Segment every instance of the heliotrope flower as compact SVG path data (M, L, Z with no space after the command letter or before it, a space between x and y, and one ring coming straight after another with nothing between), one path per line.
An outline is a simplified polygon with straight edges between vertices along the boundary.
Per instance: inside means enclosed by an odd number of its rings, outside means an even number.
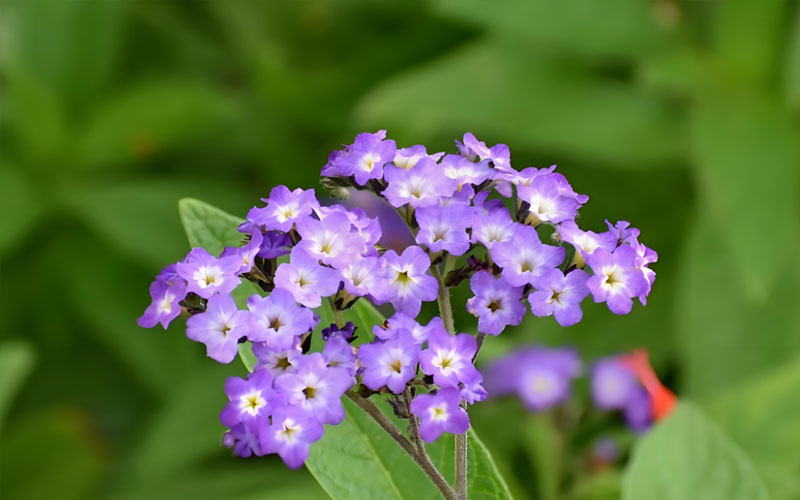
M462 434L468 431L470 425L469 418L465 410L459 406L461 401L461 394L457 388L450 387L442 389L434 394L419 394L411 401L410 411L420 419L419 434L424 441L431 443L440 437L443 432L455 434Z
M321 333L322 338L326 341L334 337L340 337L349 341L353 338L355 330L355 326L352 322L348 321L344 326L340 327L335 323L330 324L328 327L322 328Z
M554 268L563 262L565 255L564 247L557 247L541 243L534 227L516 224L514 236L509 241L497 243L491 248L491 255L495 262L503 268L502 275L508 283L515 287L533 283L535 278Z
M481 243L490 250L492 249L494 244L510 241L513 236L517 225L511 218L507 208L503 207L499 207L490 210L485 214L479 217L475 217L472 223L472 239L473 243Z
M265 455L261 447L257 422L247 424L243 423L236 425L223 435L222 442L223 446L233 449L233 453L237 456L244 458L254 455L259 456Z
M434 383L442 387L457 387L459 382L468 383L473 383L480 380L481 376L473 364L472 359L477 351L476 338L468 334L459 334L451 336L444 330L435 329L431 333L428 340L428 348L420 352L420 367L425 374L433 376Z
M380 261L377 257L356 257L347 264L339 268L339 269L344 286L348 293L359 297L368 295L372 295L379 303L383 302L388 293L385 282L381 278L381 273L382 269Z
M407 383L416 376L420 347L408 331L400 331L393 337L386 341L375 340L372 344L364 344L359 347L358 356L359 363L364 367L363 378L363 384L373 390L377 390L384 386L388 387L392 392L399 394L403 392Z
M288 233L286 233L279 231L267 231L263 236L261 247L257 255L265 259L272 259L289 254L292 243L291 238Z
M268 198L262 200L268 204L264 208L254 207L247 213L247 220L252 222L268 230L274 230L289 231L295 223L309 216L313 210L320 206L313 189L305 190L298 188L291 192L286 186L280 185L272 189Z
M448 251L451 255L460 256L468 251L470 244L470 238L466 231L474 218L474 209L465 203L454 203L444 207L436 205L419 208L416 212L415 216L420 228L416 238L417 243L425 246L432 252Z
M537 290L529 295L529 302L534 316L543 317L553 315L558 323L564 327L574 325L582 319L581 301L590 293L586 285L590 276L583 271L577 269L570 272L565 276L559 269L553 269L534 279L534 285Z
M218 259L202 248L197 247L191 250L184 260L176 264L176 271L187 283L187 291L195 293L206 300L216 293L227 294L233 291L240 283L240 279L236 274L241 266L241 259L236 256L231 256Z
M637 253L635 249L626 244L617 248L613 253L598 249L590 255L587 261L594 274L586 283L596 303L606 302L610 310L617 314L626 314L631 311L633 303L632 299L641 295L648 289L648 283L643 274L636 266Z
M421 158L429 157L436 161L437 161L442 157L444 153L437 153L430 155L427 154L426 146L422 145L417 145L406 148L398 149L394 158L393 163L396 167L408 170L414 167Z
M348 217L342 213L332 213L325 217L324 221L311 218L307 218L297 223L297 232L301 235L302 239L297 247L305 250L308 255L320 260L324 263L336 267L343 265L362 253L363 247L363 241L357 236L350 233L351 223Z
M335 168L341 176L354 176L356 183L363 186L371 179L379 179L383 177L384 165L393 161L396 153L396 144L394 140L386 140L386 130L381 130L375 133L362 133L357 136L353 144L347 148L345 154L338 156L335 160Z
M498 335L509 325L520 325L525 313L525 307L521 302L523 288L518 286L512 286L501 277L496 277L487 271L479 271L473 275L470 281L471 290L475 295L467 301L466 307L469 312L479 318L478 331L493 335Z
M389 165L385 170L385 179L389 185L383 194L392 206L399 207L408 204L415 208L433 205L437 205L440 197L451 196L457 187L456 181L445 176L440 166L432 158L421 158L413 169L407 170Z
M250 241L240 247L226 247L220 255L220 259L228 257L238 258L240 262L240 266L236 274L246 273L251 270L256 257L261 250L261 245L264 237L260 231L255 231L251 234Z
M638 237L640 234L640 230L631 226L629 222L624 220L618 221L613 224L607 220L604 222L606 222L609 232L615 236L617 240L617 245L627 244L635 246L638 242Z
M346 369L338 367L329 367L321 353L312 353L301 358L293 372L288 372L276 378L274 385L277 391L284 396L289 404L299 406L309 415L323 423L335 425L343 420L345 413L340 398L355 382Z
M461 396L467 403L471 405L477 402L483 401L488 398L488 393L482 384L483 380L482 375L479 380L464 384L461 390Z
M490 160L496 169L503 171L509 171L513 170L510 163L510 149L504 144L497 144L491 147L487 147L483 141L479 141L473 134L468 132L463 137L463 142L456 141L456 144L461 154L470 159L474 159L476 157L481 160Z
M229 363L237 356L239 340L245 337L249 330L249 312L238 309L233 299L230 295L217 294L208 299L205 312L192 315L186 322L187 327L186 334L189 339L206 345L208 356L221 363Z
M658 261L658 256L656 252L642 244L632 246L636 249L637 255L636 266L641 272L647 284L644 291L637 297L644 306L647 302L647 297L649 294L655 281L656 273L648 267L649 264Z
M265 454L277 453L289 468L298 468L303 465L308 456L310 444L320 439L324 433L323 425L311 416L301 408L296 406L284 406L275 410L270 425L263 421L259 432L261 448Z
M460 191L464 185L478 185L494 176L494 172L487 164L487 162L475 163L460 155L445 155L440 166L446 176L457 182L457 190Z
M269 370L273 377L277 377L285 373L295 371L303 356L302 353L299 338L295 338L294 344L290 347L284 350L276 351L269 348L265 342L252 343L252 351L258 362L256 367L263 367Z
M385 284L390 295L389 300L396 310L410 316L415 316L419 313L422 301L431 301L436 299L438 288L436 280L426 273L430 267L430 260L427 254L418 246L410 246L399 256L392 250L387 251L382 257Z
M520 185L517 190L519 197L530 205L529 212L526 222L535 226L543 222L557 223L575 218L580 204L574 197L564 195L558 178L550 174L536 176L529 185Z
M601 248L610 252L616 248L617 244L617 239L616 235L610 232L596 233L592 231L582 231L573 220L567 220L558 225L558 230L559 237L564 241L574 246L576 251L572 262L575 266L580 268L584 267L586 257L592 254L596 249Z
M281 264L276 270L274 282L277 287L284 288L291 292L297 302L311 308L319 307L321 303L321 297L334 295L339 288L340 280L339 274L336 270L320 265L317 259L311 256L303 249L295 246L290 255L290 262Z
M143 314L137 321L140 327L150 328L160 323L165 330L168 327L171 321L180 315L182 310L180 303L186 296L186 285L184 279L178 278L171 283L158 279L150 285L151 304L146 309Z
M275 403L280 404L280 400L274 393L272 385L274 379L268 369L260 368L249 374L247 380L237 377L229 377L225 383L225 392L229 401L220 414L220 422L227 427L231 428L240 423L250 423L260 418L264 419L272 414Z
M247 300L247 305L250 312L250 326L248 334L248 339L253 342L265 342L270 350L277 351L286 350L293 345L297 337L313 329L316 323L313 312L307 308L298 306L293 296L289 291L282 288L275 288L267 298L252 294Z
M623 408L623 413L627 426L636 432L643 432L650 428L654 420L652 400L647 391L642 386L637 386L631 396L626 402Z

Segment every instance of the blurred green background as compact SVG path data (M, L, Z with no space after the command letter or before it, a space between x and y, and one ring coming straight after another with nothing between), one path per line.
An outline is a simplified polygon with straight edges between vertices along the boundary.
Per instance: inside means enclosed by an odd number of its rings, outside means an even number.
M308 473L286 470L277 459L235 460L219 444L223 378L244 372L239 365L221 366L205 358L202 346L186 340L178 323L168 331L139 329L134 321L148 303L147 286L159 268L182 257L188 247L177 213L177 200L192 195L241 216L276 184L312 187L329 153L362 131L386 128L402 147L424 142L432 151L453 150L452 140L469 130L490 144L508 143L515 167L558 165L579 192L592 196L581 214L581 226L601 231L604 219L627 219L642 230L642 241L659 251L658 278L648 306L622 318L588 304L584 322L564 330L549 320L532 321L487 342L485 360L523 342L576 345L587 360L640 346L649 348L658 371L676 392L699 403L753 460L775 498L800 498L800 268L797 261L800 154L800 11L796 2L770 0L676 1L333 1L0 0L0 483L2 499L167 498L325 498ZM591 428L564 444L546 417L525 416L515 401L477 408L474 423L520 498L607 499L619 495L617 470L574 474L594 435L626 432L612 416L596 416Z

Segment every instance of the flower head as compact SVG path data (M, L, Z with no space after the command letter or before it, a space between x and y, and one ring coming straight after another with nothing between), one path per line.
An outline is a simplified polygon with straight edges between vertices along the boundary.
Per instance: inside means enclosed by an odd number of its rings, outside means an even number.
M514 236L509 241L497 243L491 248L491 255L496 263L503 268L502 275L508 283L514 286L522 286L526 284L533 284L535 278L542 275L562 263L565 256L565 251L563 247L557 247L541 243L534 227L516 224Z
M241 259L237 256L231 256L218 259L202 248L197 247L191 250L184 260L176 264L176 270L179 276L187 281L187 291L195 293L200 297L208 299L215 293L228 294L240 284L240 278L236 275L241 267Z
M503 277L495 277L488 271L477 271L470 280L470 285L475 296L467 300L467 309L470 313L479 318L478 331L493 335L498 335L509 325L520 325L525 313L525 307L521 302L523 288L518 286L511 286Z
M259 434L261 447L264 453L277 453L289 468L298 468L303 465L308 456L310 444L320 439L324 431L322 424L298 406L284 406L275 410L270 423L262 422Z
M420 419L419 433L421 438L428 443L432 442L439 438L443 432L455 434L463 434L468 430L470 425L469 418L465 410L460 407L461 394L457 388L449 387L441 390L434 394L419 394L411 401L410 411Z
M535 279L534 284L536 290L528 296L533 314L539 317L543 317L553 315L558 323L562 326L570 326L579 322L582 318L581 302L590 293L586 284L590 277L582 270L574 270L565 275L558 269L553 269Z
M320 207L313 189L305 190L298 188L291 192L286 186L280 185L272 189L268 198L262 200L268 204L262 208L254 207L247 213L247 220L268 230L274 230L289 231L295 223L309 216L313 210Z
M250 240L244 245L240 247L228 247L224 249L219 258L233 257L239 259L240 266L236 274L246 273L251 270L257 256L261 250L261 245L264 237L260 231L255 231L250 235Z
M364 368L363 383L372 390L377 390L384 386L388 387L392 392L399 394L403 392L407 383L416 376L420 347L408 331L400 331L392 338L385 341L377 340L370 344L364 344L359 347L358 360Z
M636 267L637 251L626 244L617 248L613 253L604 250L598 249L590 255L587 261L594 274L586 283L596 303L606 302L610 310L617 314L626 314L630 312L633 304L632 299L645 293L648 288L648 283L640 269Z
M432 158L421 158L414 168L407 170L397 167L390 166L385 169L385 176L388 186L383 194L392 206L399 207L408 204L415 208L433 205L438 205L440 197L451 196L457 187L457 182L445 175L440 166Z
M388 319L385 326L376 324L373 328L373 333L379 338L385 340L393 338L398 332L406 330L410 332L416 343L421 344L426 343L431 332L436 329L445 329L442 318L438 316L432 318L426 326L423 326L413 318L405 314L398 312Z
M518 185L518 196L530 205L528 217L525 221L537 226L542 222L558 223L567 220L574 219L580 204L575 197L564 193L560 179L555 173L536 176L529 185Z
M420 352L420 365L423 372L428 375L433 375L434 383L442 387L457 387L459 383L474 383L481 380L481 376L473 364L472 359L477 351L477 345L475 337L464 333L453 336L449 335L445 329L434 329L431 333L428 340L428 348Z
M419 246L410 246L399 256L392 250L387 251L382 257L383 277L389 293L389 300L396 310L413 317L419 313L422 301L432 301L436 299L438 289L438 285L435 279L426 273L430 267L430 259Z
M302 248L310 256L320 260L324 263L336 267L344 266L355 257L361 254L363 250L363 241L357 235L350 233L351 223L346 214L337 212L327 215L324 220L307 218L297 223L297 230L302 239L296 248Z
M337 292L340 284L340 277L337 271L328 267L321 266L316 258L309 255L303 248L295 247L291 253L289 263L282 263L277 269L275 275L275 283L276 287L284 288L292 293L296 301L307 307L315 308L321 306L321 297L331 296Z
M239 340L248 335L249 327L249 312L238 309L231 295L218 294L211 297L207 302L205 312L199 313L192 316L186 322L187 327L186 334L189 339L206 345L208 356L221 363L229 363L237 356Z
M250 326L248 334L248 339L253 342L265 342L268 348L274 351L282 351L290 348L294 343L297 337L313 329L316 323L313 312L307 308L298 306L291 292L282 288L275 288L268 297L253 295L247 299L247 303L250 314Z
M383 176L384 166L394 160L396 152L396 144L394 140L386 140L386 130L381 130L375 133L362 133L357 136L353 144L347 148L345 154L338 156L335 160L335 167L338 173L343 176L354 176L356 183L363 186L371 179L379 179Z
M294 344L285 350L277 351L269 348L265 342L252 343L252 351L258 362L256 367L263 367L271 372L274 378L283 374L295 371L302 358L302 353L299 338L295 338Z
M285 373L276 378L274 385L277 391L285 397L288 404L301 407L306 413L323 423L335 425L343 420L345 413L340 398L353 385L354 381L351 375L346 369L339 367L329 367L321 353L314 353L301 357L294 371Z
M269 370L262 368L250 373L246 380L238 377L229 377L225 383L225 392L229 401L220 414L220 422L227 427L231 428L240 423L250 423L258 419L264 419L271 415L275 404L280 404L280 400L275 394L272 387L273 378Z
M151 303L146 309L143 314L137 321L140 327L151 328L160 323L165 330L168 327L171 321L181 314L182 309L180 302L186 297L186 282L182 279L178 277L171 283L157 278L150 286Z
M417 243L425 246L432 252L448 251L451 255L460 256L468 251L470 244L470 238L466 231L469 227L474 217L474 209L465 203L454 203L445 207L436 205L419 208L415 216L420 228L416 238Z

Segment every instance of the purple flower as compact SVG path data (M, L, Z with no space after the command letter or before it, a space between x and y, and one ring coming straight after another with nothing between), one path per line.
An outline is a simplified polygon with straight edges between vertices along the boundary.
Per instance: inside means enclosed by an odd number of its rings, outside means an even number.
M532 312L535 316L542 317L553 315L558 323L564 327L574 325L582 319L581 301L590 293L586 285L590 275L581 270L573 270L565 276L559 269L553 269L535 279L534 284L536 291L529 295L529 301Z
M487 213L475 218L472 224L472 241L481 243L490 250L492 249L494 244L510 241L514 235L517 224L511 218L507 208L502 207L491 210Z
M280 400L275 395L272 388L273 378L269 370L262 368L250 373L247 380L237 377L229 377L225 383L225 392L229 401L220 414L220 422L227 427L232 428L240 423L250 423L258 419L264 419L271 415L275 404L279 404Z
M278 377L275 381L275 387L286 399L289 405L298 405L311 416L323 423L335 425L343 420L345 413L340 398L354 383L353 378L346 369L338 367L329 367L321 353L313 353L302 357L299 361L295 371L286 373Z
M617 238L612 232L597 233L590 231L582 231L573 220L568 220L561 223L558 228L558 234L562 240L569 243L575 247L576 252L572 263L581 269L585 264L585 259L597 249L600 248L610 252L616 248L617 244Z
M472 159L477 156L481 160L489 160L493 163L494 167L501 171L512 171L513 169L510 164L510 149L504 144L496 144L490 148L483 142L478 140L473 134L468 132L463 137L463 143L456 141L456 144L462 155L466 156L467 158Z
M440 166L432 158L421 158L414 168L407 170L401 168L390 166L385 169L385 180L389 183L383 194L392 206L399 207L408 204L415 208L433 205L437 205L440 197L446 197L452 195L457 186L457 182L445 176Z
M396 153L396 144L394 140L385 140L386 130L381 130L376 133L362 133L357 136L353 144L347 148L346 153L337 157L335 161L335 169L343 176L354 176L356 181L360 185L364 185L371 179L379 179L383 177L384 165L393 161Z
M291 347L297 337L313 329L316 323L313 312L307 308L298 306L293 296L289 291L282 288L275 288L267 298L252 294L247 300L247 304L250 311L250 328L248 334L248 339L253 342L265 342L269 349L275 351L282 351Z
M432 252L448 251L451 255L460 256L468 251L470 244L470 238L466 231L474 218L475 209L464 203L454 203L444 207L436 205L418 208L415 215L420 228L416 238L417 243L424 245Z
M387 288L385 281L381 279L381 267L380 260L376 257L357 257L339 269L344 286L348 293L359 297L368 295L372 295L378 303L382 303L390 292Z
M266 202L267 206L262 208L254 207L247 213L247 220L263 227L267 230L274 230L289 231L295 223L309 216L314 208L320 207L313 189L303 190L299 188L291 192L285 185L279 185L272 189L268 198L262 200Z
M425 374L434 376L434 383L442 387L457 387L459 382L468 383L473 383L480 380L481 376L473 364L472 359L477 351L477 344L475 338L471 335L463 333L452 336L445 331L437 329L431 332L428 342L428 348L422 351L419 357L421 369Z
M235 256L226 257L218 259L208 253L205 249L199 247L191 250L184 260L176 264L177 273L187 282L187 291L195 293L206 300L216 293L227 294L234 290L240 283L240 279L236 274L241 266L241 259Z
M457 182L457 190L460 191L464 185L478 185L488 179L493 178L494 172L486 163L488 162L474 163L462 156L449 154L444 157L441 163L441 167L445 175Z
M292 245L291 237L286 233L279 231L267 231L264 235L258 256L267 259L276 258L288 254Z
M420 159L428 157L432 158L434 161L438 161L444 153L436 153L432 155L428 155L424 145L416 145L406 148L398 149L394 158L393 163L396 167L408 170L416 166Z
M594 404L600 409L611 410L624 408L632 398L636 396L640 387L635 374L629 367L620 362L617 357L600 360L593 366L591 380L591 391Z
M514 353L493 363L487 373L487 385L489 393L494 396L513 393L518 395L527 409L535 412L544 410L567 400L570 393L570 381L580 373L580 360L575 352L569 349L550 349L531 347Z
M636 268L637 251L626 244L617 248L613 253L598 249L590 255L587 261L594 274L586 283L596 303L606 302L610 310L616 314L626 314L630 312L633 304L632 299L645 293L648 287L648 283L640 269Z
M358 360L364 368L363 383L372 390L377 390L386 385L395 394L402 393L407 383L416 376L420 347L408 331L400 331L392 339L385 341L377 340L370 344L364 344L359 347Z
M400 257L392 250L387 251L382 258L384 273L384 279L390 294L390 301L396 310L413 317L420 313L421 302L435 300L438 292L438 284L434 278L426 273L430 266L430 259L419 246L409 246Z
M557 247L540 243L537 232L533 227L517 224L514 235L511 240L494 244L491 250L491 255L495 262L503 268L502 275L508 283L514 286L522 286L534 282L535 278L554 268L563 262L565 255L564 247Z
M647 297L651 290L655 280L656 274L653 270L649 269L648 264L658 261L658 256L656 252L642 244L633 245L637 252L636 266L641 272L647 284L644 291L637 297L644 306L647 302Z
M503 331L507 325L520 325L525 313L525 307L521 302L523 287L509 285L503 277L496 277L487 271L479 271L473 275L470 281L471 289L475 295L467 301L466 307L469 312L479 318L478 331L496 336Z
M535 226L543 222L557 223L575 218L580 205L574 197L563 195L558 177L554 177L555 173L536 176L529 185L518 186L518 196L530 205L529 212L526 222Z
M617 240L617 245L626 244L635 246L638 242L638 237L640 233L639 229L630 226L629 221L618 221L614 224L606 220L609 232L613 234Z
M265 342L251 344L253 353L258 360L257 367L263 367L271 372L274 378L286 373L295 371L302 358L302 353L299 338L295 338L295 343L287 349L280 351L275 351L269 348Z
M246 273L250 271L254 263L255 257L261 250L261 245L264 237L260 231L254 231L251 235L250 241L242 247L226 247L220 255L220 259L232 256L239 259L240 266L236 274Z
M234 299L229 295L217 294L208 299L205 312L193 315L186 322L186 334L189 339L206 345L208 356L221 363L229 363L237 356L239 340L247 335L249 322L249 312L237 309Z
M184 280L178 277L170 285L169 282L157 279L150 285L151 304L146 309L143 314L137 321L140 327L151 328L160 323L165 330L168 327L171 321L181 314L182 309L180 302L186 297L186 285Z
M442 318L438 316L431 319L429 323L425 326L420 325L414 318L398 312L388 319L386 329L381 325L375 325L372 332L379 338L385 340L393 338L398 332L406 330L410 332L417 344L421 344L426 343L432 331L439 329L446 332Z
M353 377L356 373L357 367L354 349L346 339L342 336L333 336L328 339L322 354L326 362L328 367L339 367L345 369Z
M351 223L348 217L343 213L331 213L325 217L324 221L310 218L305 219L297 223L297 230L302 239L297 247L303 249L311 256L320 260L324 263L336 267L340 267L362 253L363 249L363 241L357 236L350 233Z
M450 387L441 390L434 394L420 394L413 399L410 406L410 411L420 419L419 434L424 441L431 443L440 437L443 432L455 434L462 434L468 431L470 425L469 418L465 410L460 407L461 395L458 389Z
M294 406L285 406L275 410L271 424L262 422L259 434L261 447L264 453L277 453L289 468L298 468L303 465L308 456L310 444L320 439L324 433L323 425L298 407Z
M289 263L283 263L277 268L274 280L276 287L284 288L290 291L297 302L311 308L319 307L321 303L321 297L331 296L338 291L340 280L339 274L336 270L320 265L318 261L301 248L296 247L292 250Z
M222 444L228 448L232 448L235 455L244 458L250 457L251 455L262 456L264 455L260 445L257 424L254 422L250 424L241 423L233 427L223 435Z
M378 253L374 246L381 238L382 234L381 225L377 217L370 218L362 208L355 207L345 213L352 224L351 233L361 238L365 247L364 255L377 255Z

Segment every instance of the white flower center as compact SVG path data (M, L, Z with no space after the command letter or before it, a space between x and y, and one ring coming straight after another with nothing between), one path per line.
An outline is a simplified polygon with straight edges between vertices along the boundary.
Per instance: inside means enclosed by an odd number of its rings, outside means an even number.
M439 421L439 422L447 420L447 410L445 404L442 404L430 407L429 410L431 420L435 421Z
M240 410L252 416L258 415L260 409L266 406L266 400L264 399L260 390L256 390L244 395L240 397Z
M217 266L202 266L196 270L193 276L194 279L200 288L204 289L211 286L218 286L222 284L224 280L222 274L222 270Z

